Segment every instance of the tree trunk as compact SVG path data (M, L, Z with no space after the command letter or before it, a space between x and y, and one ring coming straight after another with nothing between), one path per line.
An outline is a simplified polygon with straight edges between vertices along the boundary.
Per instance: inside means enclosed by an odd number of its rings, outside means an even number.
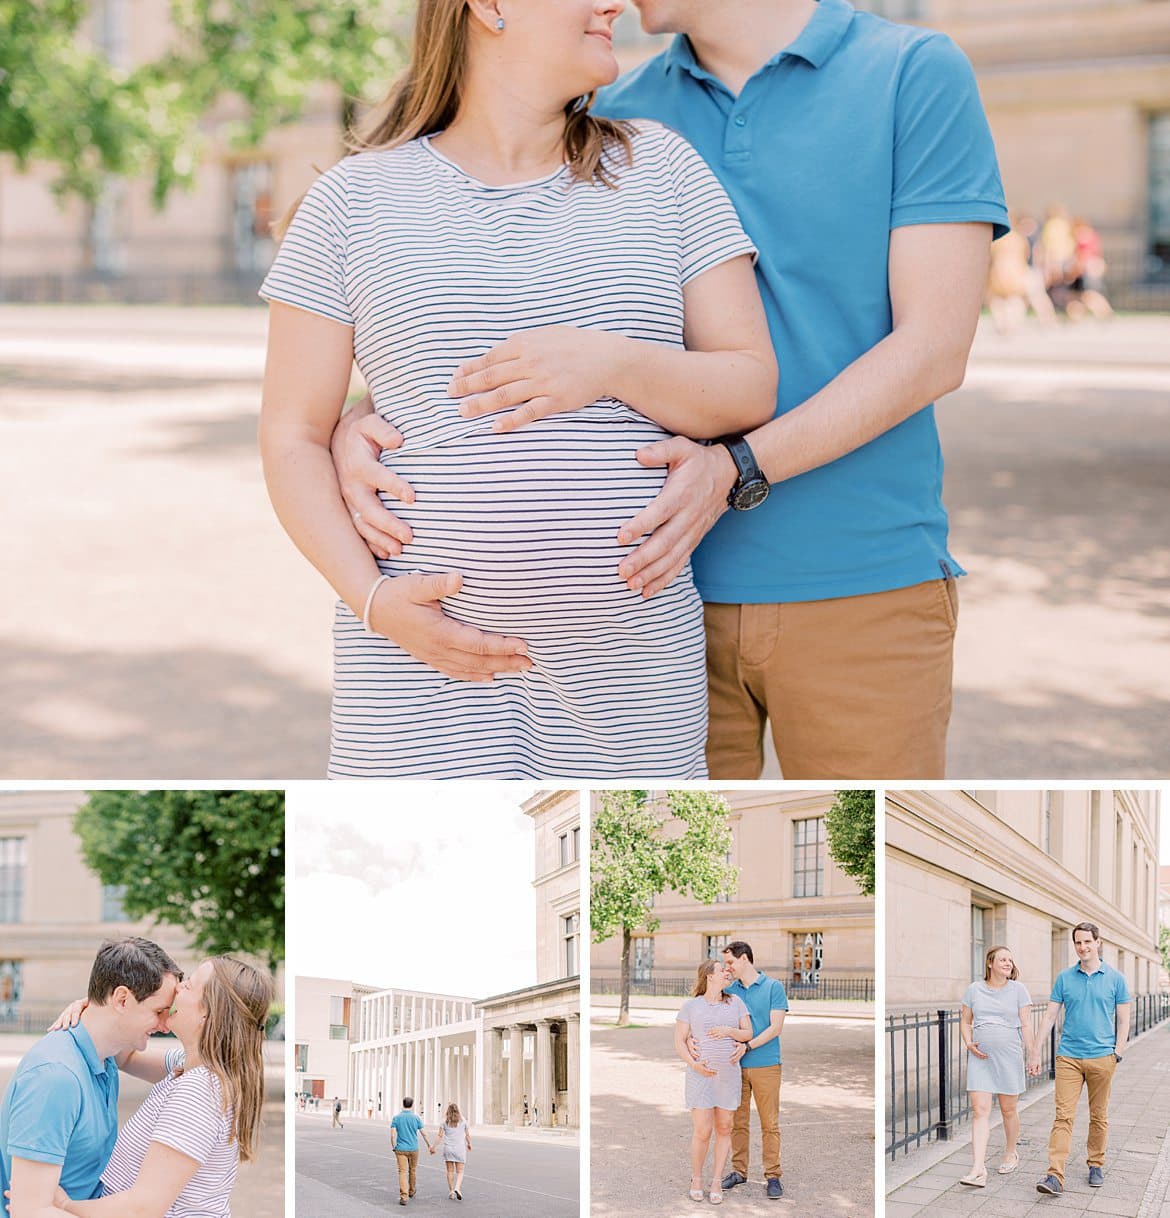
M617 1026L621 1027L629 1024L630 959L631 941L630 931L627 926L623 926L622 933L622 944L620 990L620 999Z

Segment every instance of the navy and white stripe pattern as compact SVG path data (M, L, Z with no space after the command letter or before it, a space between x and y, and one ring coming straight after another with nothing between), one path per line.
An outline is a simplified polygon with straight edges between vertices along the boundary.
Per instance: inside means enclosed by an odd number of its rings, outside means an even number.
M169 1209L164 1218L230 1218L230 1195L236 1179L239 1147L230 1140L231 1110L224 1111L221 1085L215 1075L203 1066L175 1075L183 1063L183 1049L171 1049L166 1056L167 1077L152 1088L144 1102L119 1131L114 1151L102 1176L103 1195L126 1192L133 1186L151 1142L160 1142L199 1162L200 1166Z
M261 293L354 327L355 357L379 412L399 427L406 443L382 459L415 486L417 501L386 505L411 524L415 538L402 557L380 564L385 573L461 571L464 588L443 604L448 615L489 631L524 637L535 666L485 685L454 681L420 663L386 638L369 635L343 604L336 611L331 777L702 778L706 706L702 612L688 570L649 602L629 591L618 576L617 528L654 498L666 475L637 465L635 451L667 433L623 403L610 398L501 436L490 432L491 417L463 419L445 390L455 368L521 331L551 324L601 328L676 348L683 345L683 284L717 264L754 250L720 184L687 142L659 124L638 123L631 167L613 158L618 190L575 180L566 168L534 182L495 188L471 179L425 139L344 160L320 178L301 205Z

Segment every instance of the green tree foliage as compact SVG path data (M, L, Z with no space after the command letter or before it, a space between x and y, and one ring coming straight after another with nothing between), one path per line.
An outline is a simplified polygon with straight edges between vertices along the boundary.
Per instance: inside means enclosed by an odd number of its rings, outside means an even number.
M108 175L149 179L159 205L174 186L191 181L213 108L227 101L216 135L241 148L258 145L271 129L298 118L316 85L333 85L342 99L376 100L404 60L406 5L396 0L170 0L173 39L160 58L126 67L112 62L94 36L96 6L89 0L0 0L0 152L12 153L22 170L33 160L52 162L58 168L57 191L95 201Z
M124 909L131 919L149 918L187 930L200 950L209 954L244 953L264 958L272 971L284 959L284 793L280 791L96 791L76 815L74 826L86 864L108 885L125 885Z
M1170 973L1170 926L1161 926L1159 929L1159 948L1163 966Z
M633 931L653 932L660 923L652 910L655 897L668 889L710 904L721 894L734 892L738 884L738 871L725 860L733 842L726 803L721 797L704 791L669 791L663 804L650 804L647 791L608 791L601 794L591 831L591 934L596 944L622 933L619 1025L628 1024L630 947Z
M875 891L875 793L871 790L836 792L835 802L826 814L826 828L829 854L843 871L857 882L864 896L872 896Z

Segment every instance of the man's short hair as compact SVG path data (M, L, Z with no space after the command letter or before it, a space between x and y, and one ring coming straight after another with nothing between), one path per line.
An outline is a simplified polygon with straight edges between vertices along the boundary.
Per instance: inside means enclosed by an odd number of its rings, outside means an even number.
M737 940L729 943L723 947L722 952L732 954L736 959L746 956L750 963L754 964L754 956L750 945L746 942Z
M1077 932L1089 932L1094 940L1100 940L1100 932L1096 925L1089 922L1081 922L1072 928L1071 937L1075 945Z
M88 1001L96 1005L103 1005L119 986L124 986L132 992L139 1003L159 990L165 976L172 975L181 981L183 973L163 949L151 941L138 937L128 937L120 940L108 940L102 944L95 958L89 981Z
M403 1099L403 1109L410 1109L413 1105L413 1097L408 1096Z

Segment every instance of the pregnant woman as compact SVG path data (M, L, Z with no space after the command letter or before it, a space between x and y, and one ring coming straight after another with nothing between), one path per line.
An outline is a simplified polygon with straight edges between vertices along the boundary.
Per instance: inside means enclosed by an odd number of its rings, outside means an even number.
M616 77L611 30L622 0L421 0L410 67L360 147L315 183L295 214L262 292L272 305L260 438L270 495L286 531L337 591L330 777L703 777L706 706L702 609L688 572L651 600L626 587L616 568L638 539L618 531L656 496L666 473L638 464L636 450L673 433L712 439L762 423L773 412L776 369L751 265L752 247L720 185L690 146L661 125L611 123L588 114L591 92ZM405 443L382 458L412 491L396 509L410 531L405 551L375 563L343 504L328 448L355 359L378 411L398 426ZM440 612L451 618L465 649L459 665L432 666L429 625Z
M723 1201L720 1183L730 1147L733 1117L741 1099L741 1067L732 1057L738 1043L751 1040L752 1028L750 1014L740 998L722 992L731 976L721 963L709 960L699 966L693 995L680 1010L675 1022L675 1049L687 1066L685 1101L692 1114L690 1199L703 1201L702 1173L709 1145L714 1134L712 1177L709 1199L714 1205ZM699 1041L699 1060L695 1060L687 1046L688 1035Z
M963 996L961 1014L961 1033L968 1055L967 1085L973 1112L972 1171L959 1182L970 1187L985 1187L987 1180L986 1157L993 1097L997 1095L1003 1121L1005 1144L1003 1159L997 1170L1000 1175L1014 1172L1019 1164L1017 1147L1020 1125L1017 1097L1026 1089L1025 1060L1032 1050L1031 998L1020 981L1010 949L997 945L987 951L983 980L972 983Z

